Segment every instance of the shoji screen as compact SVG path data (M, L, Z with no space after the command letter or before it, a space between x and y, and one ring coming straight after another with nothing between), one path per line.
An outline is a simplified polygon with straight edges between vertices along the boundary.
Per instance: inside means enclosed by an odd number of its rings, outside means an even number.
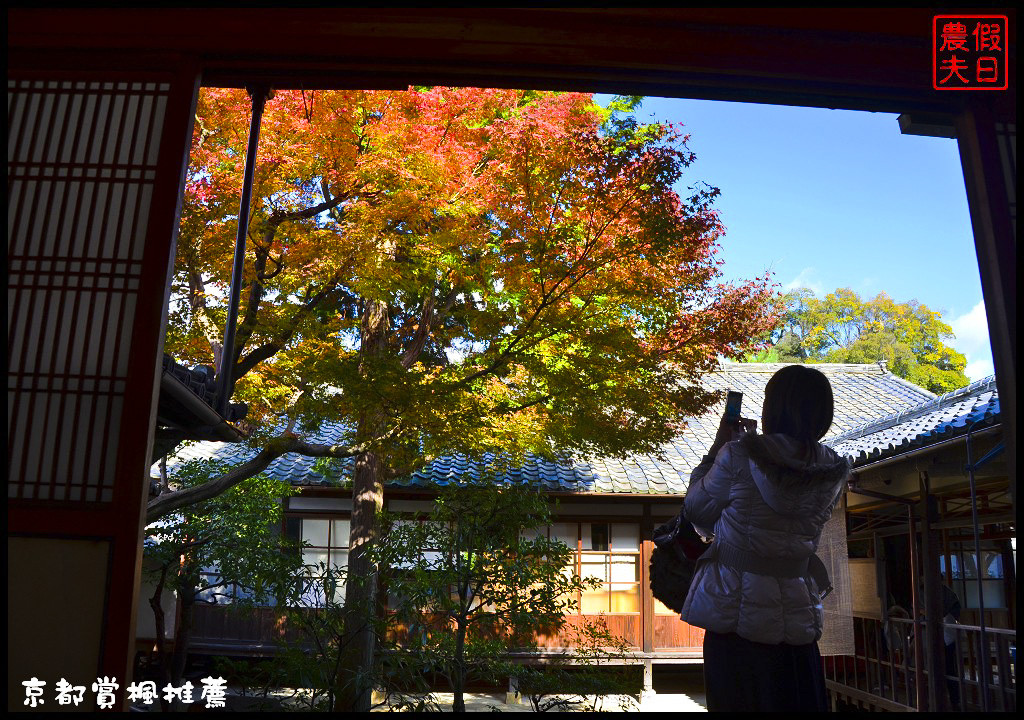
M8 124L8 498L70 502L112 502L118 446L115 441L123 419L128 368L159 149L171 84L132 82L8 80Z
M100 675L116 676L123 691L131 658L140 553L140 534L169 274L199 73L174 60L165 70L144 70L99 55L105 70L38 70L36 65L11 61L8 72L8 414L9 706L18 708L26 696L21 682L35 677L47 683L47 697L60 679L88 687ZM61 64L50 54L49 67Z

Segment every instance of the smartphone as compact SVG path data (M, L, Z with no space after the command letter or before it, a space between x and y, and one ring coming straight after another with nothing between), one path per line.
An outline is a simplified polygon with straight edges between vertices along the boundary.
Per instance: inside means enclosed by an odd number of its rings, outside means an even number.
M725 418L730 421L735 421L741 418L742 393L737 391L728 391L727 395L725 413Z

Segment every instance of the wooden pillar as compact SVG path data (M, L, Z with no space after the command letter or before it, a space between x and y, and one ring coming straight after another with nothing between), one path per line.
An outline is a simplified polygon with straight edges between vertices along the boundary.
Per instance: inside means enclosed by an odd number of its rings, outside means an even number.
M653 538L653 524L651 504L646 502L643 506L643 512L641 524L641 552L640 561L642 635L641 649L645 653L652 653L654 648L654 600L650 587L650 558L654 547ZM645 663L645 690L646 684L647 663Z
M926 655L928 711L944 713L948 708L944 676L945 675L942 600L938 560L939 548L939 533L933 527L938 518L938 507L936 498L930 494L928 473L921 471L920 476L921 498L920 508L921 520L921 574L923 590L925 630L924 635Z
M1016 154L1015 150L1016 120L1015 95L1001 94L998 99L977 93L955 119L955 124L981 278L1003 420L1009 426L1007 437L1016 438ZM1006 444L1011 497L1016 510L1016 443L1012 440Z

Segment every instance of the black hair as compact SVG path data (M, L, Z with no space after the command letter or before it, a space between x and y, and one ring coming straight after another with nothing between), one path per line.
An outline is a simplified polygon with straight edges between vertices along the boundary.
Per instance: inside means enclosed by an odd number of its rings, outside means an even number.
M804 441L818 441L827 433L833 421L834 401L832 389L828 379L822 372L804 365L789 365L776 372L769 381L765 389L765 397L762 412L762 428L764 433L781 433Z

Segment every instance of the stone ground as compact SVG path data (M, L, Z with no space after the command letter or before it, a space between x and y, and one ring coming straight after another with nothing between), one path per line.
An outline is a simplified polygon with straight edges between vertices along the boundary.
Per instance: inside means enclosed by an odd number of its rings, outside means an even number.
M605 711L628 711L673 713L680 712L706 712L703 702L703 690L699 694L675 693L651 693L642 697L639 704L621 709L615 696L609 696L601 709ZM466 709L470 712L533 712L529 702L524 700L521 704L505 704L503 695L495 694L474 693L466 696ZM450 710L452 698L451 693L440 693L435 695L443 710Z
M706 712L701 664L675 668L655 668L654 691L642 696L639 705L620 707L619 698L612 696L605 697L602 709L608 711L670 712ZM467 693L465 699L467 712L533 712L529 701L524 699L519 703L505 703L505 694L493 693ZM435 699L443 710L451 710L452 693L435 693ZM387 711L380 708L379 712Z
M608 711L671 712L706 712L703 682L702 665L655 666L653 681L653 691L642 696L639 703L621 703L619 696L605 696L601 710ZM465 694L466 710L472 712L533 712L528 700L506 703L505 694L479 692ZM254 699L240 696L229 689L227 712L279 711L280 707L261 708L254 705ZM451 711L452 693L435 693L434 698L442 711ZM135 710L152 712L159 711L159 707L140 707ZM280 692L278 699L288 705L287 694ZM387 708L377 708L373 712L388 712ZM581 712L586 708L578 708Z

